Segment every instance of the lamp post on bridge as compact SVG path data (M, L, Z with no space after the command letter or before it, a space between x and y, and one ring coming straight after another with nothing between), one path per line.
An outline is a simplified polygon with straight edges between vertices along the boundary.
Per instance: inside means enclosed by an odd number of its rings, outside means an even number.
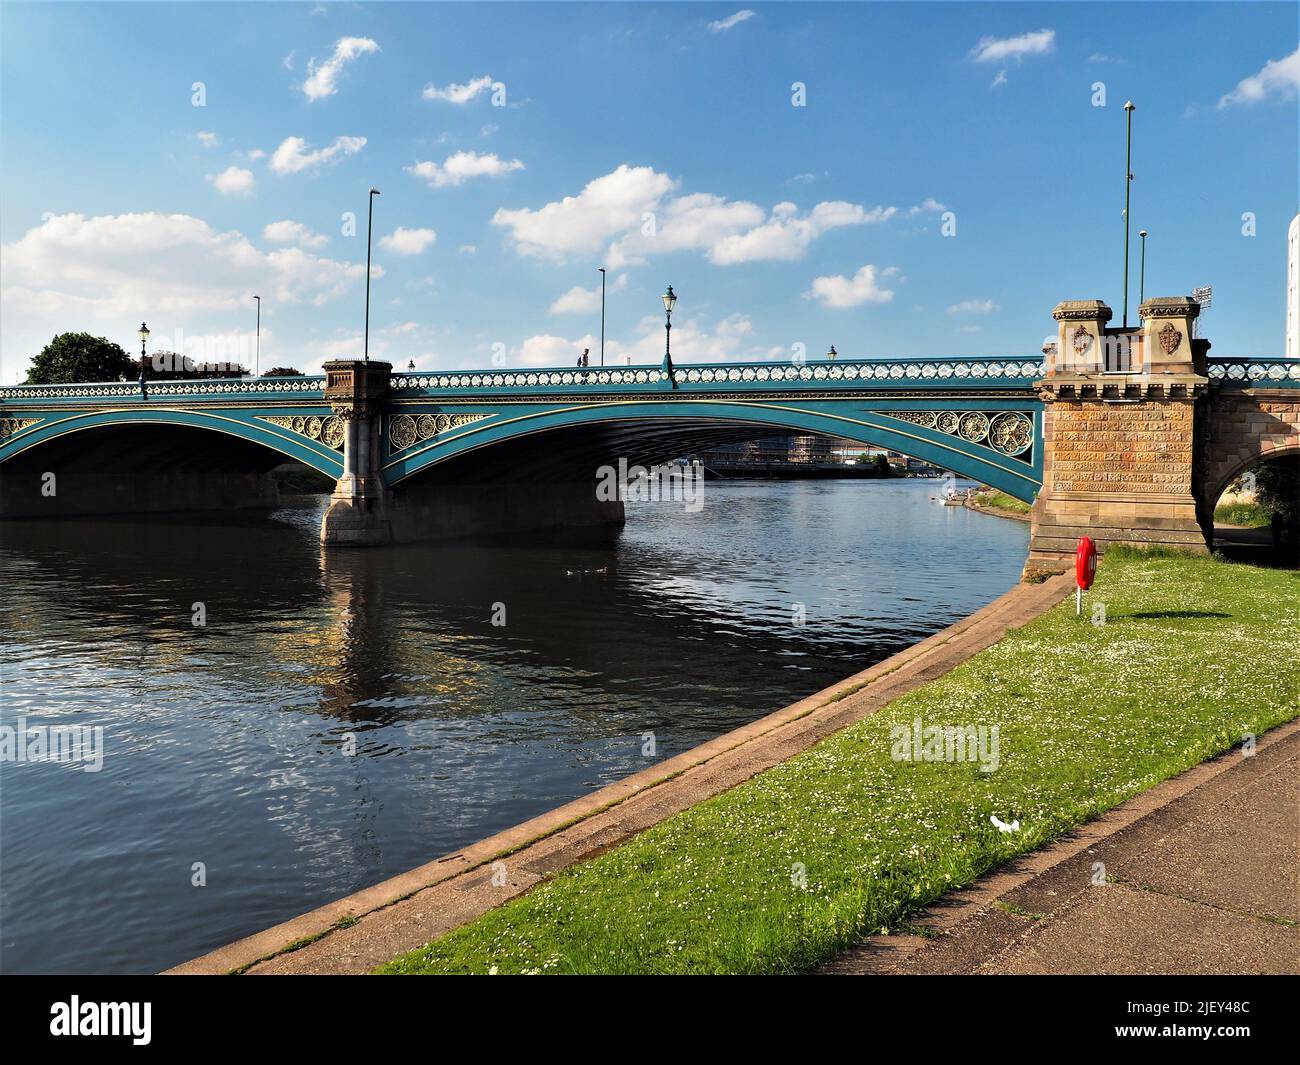
M138 334L141 340L141 356L139 382L142 399L147 399L146 368L146 350L147 340L150 334L149 330L146 323L142 322Z
M1129 245L1130 195L1133 176L1131 169L1131 140L1132 116L1135 106L1130 99L1124 106L1127 125L1126 146L1126 180L1124 222L1125 228L1124 273L1123 328L1127 328L1129 269Z
M605 319L606 315L605 311L606 295L606 269L602 266L599 270L602 276L601 289L601 330L600 353L600 364L603 368L605 353Z
M1144 229L1139 232L1141 253L1140 251L1140 295L1139 306L1145 301L1144 291L1145 271L1145 248L1148 231Z
M253 297L256 302L257 313L256 324L255 359L255 371L254 376L260 376L260 305L261 299L260 295L254 295Z
M367 257L365 319L363 350L363 361L368 362L368 340L371 278L371 237L373 221L373 197L382 193L373 187L369 189L368 208Z
M665 355L662 369L667 375L672 388L676 389L676 385L671 358L670 349L671 325L671 315L677 299L670 284L662 298L666 313L666 328Z

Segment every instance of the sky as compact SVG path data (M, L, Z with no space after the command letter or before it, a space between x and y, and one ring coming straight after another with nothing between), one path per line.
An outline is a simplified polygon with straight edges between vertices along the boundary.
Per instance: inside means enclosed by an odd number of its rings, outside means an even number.
M368 188L374 196L370 356L422 369L573 364L584 345L599 359L600 273L607 268L606 362L657 362L663 352L663 288L676 290L672 351L677 362L820 357L833 343L842 357L1035 355L1054 327L1049 311L1060 299L1102 298L1122 317L1125 100L1134 100L1130 320L1138 307L1138 229L1148 229L1146 292L1168 296L1214 285L1202 328L1217 355L1279 355L1284 345L1286 230L1300 200L1297 17L1295 4L713 4L15 3L0 6L0 380L24 378L30 358L59 331L103 334L135 353L142 319L151 327L150 349L254 363L255 294L262 296L260 367L290 366L317 373L323 360L362 355Z

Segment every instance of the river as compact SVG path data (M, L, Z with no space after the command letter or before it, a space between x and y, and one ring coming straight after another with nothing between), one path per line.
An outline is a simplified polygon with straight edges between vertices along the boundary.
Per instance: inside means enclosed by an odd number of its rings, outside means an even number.
M613 548L424 545L331 554L328 569L316 540L324 497L293 497L276 513L151 520L0 524L0 725L103 727L102 769L64 760L0 764L0 972L139 973L159 970L444 854L766 714L870 665L984 605L1015 584L1027 550L1027 525L939 504L940 481L708 482L698 513L671 503L628 505L628 523Z

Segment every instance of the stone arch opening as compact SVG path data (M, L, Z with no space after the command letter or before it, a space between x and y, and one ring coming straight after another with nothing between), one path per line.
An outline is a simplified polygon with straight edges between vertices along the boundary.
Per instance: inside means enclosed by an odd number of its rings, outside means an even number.
M280 480L272 471L286 467L301 470L303 478L327 476L288 452L231 431L214 432L210 427L164 421L132 422L91 419L67 431L47 434L20 449L11 446L0 459L0 518L43 518L273 508L280 505Z

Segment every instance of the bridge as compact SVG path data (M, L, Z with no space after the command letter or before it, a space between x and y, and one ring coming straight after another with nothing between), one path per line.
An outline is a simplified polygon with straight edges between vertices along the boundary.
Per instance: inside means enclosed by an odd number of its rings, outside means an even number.
M1257 462L1297 453L1300 363L1288 359L1210 359L1208 341L1192 339L1199 306L1185 296L1144 301L1138 327L1109 329L1110 311L1100 300L1064 301L1054 310L1059 338L1040 355L997 358L889 359L395 373L388 363L339 360L318 377L161 381L0 387L0 518L48 517L275 505L274 467L288 460L304 463L337 483L321 529L326 545L370 545L492 533L618 525L623 503L596 498L596 470L619 461L647 467L707 448L770 434L817 433L895 450L1034 503L1031 562L1055 568L1085 531L1102 542L1168 543L1204 551L1215 501L1231 478Z

